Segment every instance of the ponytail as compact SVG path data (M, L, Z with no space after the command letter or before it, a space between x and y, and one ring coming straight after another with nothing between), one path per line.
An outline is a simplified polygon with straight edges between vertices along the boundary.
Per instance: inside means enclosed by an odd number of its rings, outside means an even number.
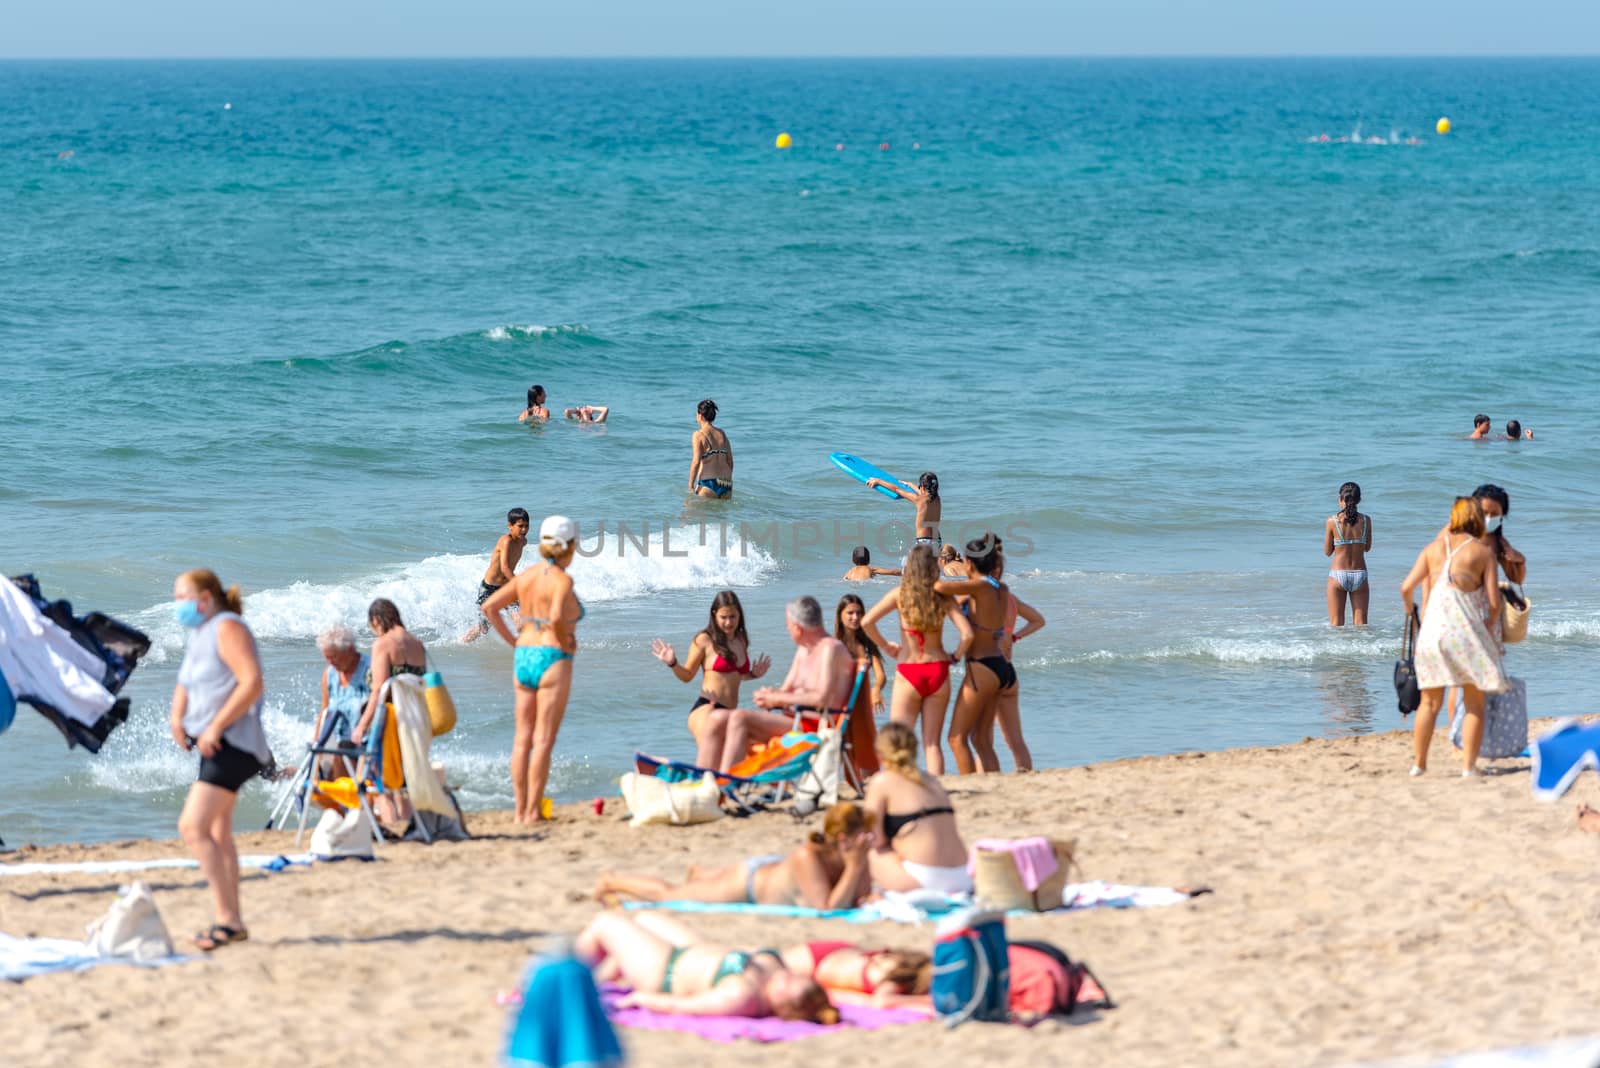
M237 584L224 589L218 576L210 569L198 568L186 572L180 577L192 585L197 592L211 592L214 601L220 609L241 616L243 612L242 594Z
M917 764L917 737L911 729L899 723L890 723L879 730L875 747L882 766L918 784L923 784L923 776Z
M1340 513L1342 521L1347 525L1354 525L1359 517L1358 505L1361 499L1361 490L1358 484L1354 482L1345 482L1340 487L1338 493L1339 500L1344 506Z

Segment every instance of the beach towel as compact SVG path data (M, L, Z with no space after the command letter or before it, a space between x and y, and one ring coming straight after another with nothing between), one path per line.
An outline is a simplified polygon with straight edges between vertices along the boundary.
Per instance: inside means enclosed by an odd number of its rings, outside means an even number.
M627 988L608 985L601 989L602 1000L613 1022L619 1025L647 1030L664 1030L694 1034L713 1041L732 1042L743 1039L761 1042L785 1042L838 1031L843 1028L874 1030L885 1027L927 1021L927 1012L915 1009L887 1008L843 1002L837 1005L841 1015L840 1023L831 1026L803 1021L787 1021L772 1017L761 1018L690 1016L663 1013L640 1008L617 1008L616 1002L629 992Z
M42 862L0 863L0 877L51 874L112 874L157 869L198 869L198 861L188 858L154 858L143 860L73 862ZM311 864L314 858L308 853L285 855L240 855L239 860L240 868L279 872L293 866L303 866Z
M431 759L432 723L427 709L425 687L421 678L401 675L389 681L390 695L395 711L394 726L398 737L405 778L405 788L413 807L419 811L428 811L455 818L457 811L433 771Z
M0 979L18 981L39 975L60 971L81 971L103 964L124 964L140 966L159 966L184 962L195 958L176 955L146 960L136 960L124 957L101 957L89 943L65 939L35 938L19 938L0 932Z
M521 1001L508 1033L502 1062L514 1068L612 1068L623 1063L623 1054L589 969L575 958L569 943L561 942L551 946L531 962L524 980Z
M1559 721L1553 729L1535 741L1531 748L1531 784L1534 798L1553 802L1563 796L1586 767L1600 771L1600 723L1584 724L1570 718Z
M655 908L684 913L732 913L801 918L835 919L858 923L887 921L914 924L936 919L950 912L972 906L972 899L966 895L946 895L931 891L922 890L905 893L887 892L879 901L854 909L817 909L795 905L773 905L742 903L715 903L694 901L626 902L624 908L631 909ZM1064 886L1062 907L1042 913L1026 910L1013 910L1010 914L1016 916L1050 915L1096 908L1158 908L1179 904L1207 891L1186 891L1167 887L1139 886L1093 881Z

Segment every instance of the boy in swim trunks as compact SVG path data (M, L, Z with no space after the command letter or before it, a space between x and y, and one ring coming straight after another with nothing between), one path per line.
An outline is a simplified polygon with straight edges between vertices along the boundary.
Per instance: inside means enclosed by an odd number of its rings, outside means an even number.
M475 602L480 608L489 597L513 578L527 540L530 527L529 512L519 507L510 510L507 515L508 532L498 539L480 586ZM489 625L485 619L463 636L463 642L472 642L488 631Z

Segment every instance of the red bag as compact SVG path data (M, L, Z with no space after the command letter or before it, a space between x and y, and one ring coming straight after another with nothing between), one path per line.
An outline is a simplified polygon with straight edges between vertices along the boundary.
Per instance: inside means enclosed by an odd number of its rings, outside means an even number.
M1071 961L1065 953L1049 943L1033 941L1013 941L1008 944L1008 961L1010 973L1009 1008L1014 1015L1029 1019L1058 1014L1069 1014L1079 1007L1112 1008L1114 1003L1086 965Z

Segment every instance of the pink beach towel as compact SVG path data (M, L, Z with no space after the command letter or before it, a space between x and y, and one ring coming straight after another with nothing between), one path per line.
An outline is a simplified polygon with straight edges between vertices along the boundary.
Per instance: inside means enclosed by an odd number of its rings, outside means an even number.
M841 1023L831 1026L802 1021L787 1021L776 1018L716 1017L674 1015L636 1007L616 1008L616 1002L629 991L625 988L607 984L601 988L602 1001L612 1021L621 1026L650 1030L668 1030L694 1034L713 1041L732 1042L743 1039L761 1042L783 1042L825 1034L843 1027L870 1030L896 1025L927 1021L928 1014L912 1009L884 1008L843 1003L837 1006L841 1014Z
M976 874L976 855L979 850L991 852L1011 852L1018 872L1026 889L1033 893L1058 870L1058 864L1054 848L1049 839L1041 836L1022 839L980 839L975 842L969 855L968 873Z

